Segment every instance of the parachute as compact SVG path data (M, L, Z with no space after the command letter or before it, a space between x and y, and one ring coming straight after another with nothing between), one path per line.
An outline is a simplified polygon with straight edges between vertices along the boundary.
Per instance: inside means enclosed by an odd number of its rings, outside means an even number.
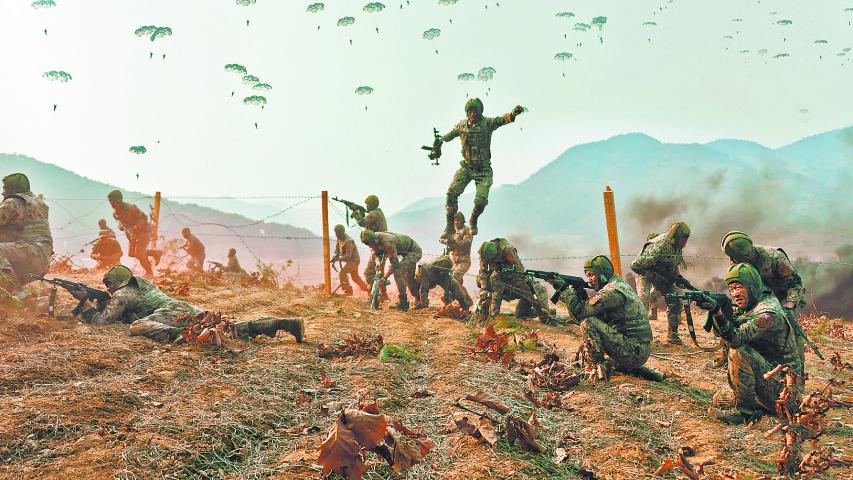
M267 104L267 99L263 96L250 96L243 99L243 103L247 105L260 105L262 106Z
M141 155L147 153L147 150L145 146L132 146L129 148L129 152L134 154Z
M783 20L779 20L776 22L777 24L785 26L790 25L793 23L791 20L787 19L781 19Z
M573 54L569 52L560 52L554 55L554 60L561 61L565 62L566 61L570 60L573 56Z
M242 78L243 83L246 84L256 84L260 83L260 82L259 78L253 75L244 75Z
M776 54L773 58L776 58L774 59L789 57L789 54L787 53L778 53L780 54Z
M730 21L735 22L741 22L744 20L741 18L734 18Z
M650 22L645 22L641 25L646 26L651 26L649 27L657 26L657 23L652 21L648 21Z
M306 9L307 13L318 13L324 10L326 8L325 7L324 3L313 3L309 5L308 5Z
M355 93L359 95L368 95L372 94L374 90L372 87L368 86L360 86L355 89Z
M607 20L607 17L603 16L597 16L592 19L591 24L591 25L596 26L601 32L602 27L606 24Z
M31 3L31 7L35 9L42 9L51 8L56 6L56 3L52 0L38 0Z
M477 79L481 81L488 81L493 79L496 71L493 67L484 67L479 70L477 75Z
M152 42L157 39L172 35L172 29L169 27L157 27L155 31L151 34L150 39Z
M438 0L438 4L441 5L454 5L459 1L457 0Z
M460 81L467 81L474 80L477 76L472 73L462 73L458 75L457 76L457 80Z
M247 70L245 66L238 64L226 64L224 68L226 71L230 72L239 73L244 75L247 74Z
M555 14L556 17L566 18L570 18L575 16L573 12L566 11L562 11Z
M823 39L819 39L812 42L815 44L828 44L828 41Z
M765 55L769 53L769 50L767 49L761 49L756 52L760 55Z
M354 24L355 22L355 18L350 16L346 16L341 18L337 20L337 26L350 26Z
M427 40L432 40L439 37L441 34L441 30L437 28L431 28L425 31L424 30L422 37Z
M385 5L379 2L370 2L363 7L363 11L370 13L377 13L381 11L386 8Z
M151 25L146 26L142 26L133 31L135 35L141 37L149 37L156 31L158 27Z
M733 40L733 36L729 35L724 35L722 38L731 40L732 38Z
M744 50L740 50L739 53L743 54L744 53L748 53L751 51L747 49Z
M591 25L584 23L576 23L573 29L579 31L585 32L591 28Z
M42 74L42 77L50 81L56 81L60 82L65 83L72 80L72 76L68 73L64 71L59 71L52 70Z
M258 83L254 85L253 85L252 89L256 91L268 91L272 89L272 85L265 83Z
M250 6L256 3L257 0L235 0L236 5L246 6Z

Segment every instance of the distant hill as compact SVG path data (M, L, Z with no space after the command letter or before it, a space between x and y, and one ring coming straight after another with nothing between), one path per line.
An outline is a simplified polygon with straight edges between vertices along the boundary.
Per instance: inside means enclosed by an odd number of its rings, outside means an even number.
M179 238L181 228L188 226L204 240L209 260L223 261L230 247L236 248L241 262L247 267L253 267L255 262L253 254L268 262L281 262L291 259L322 256L322 242L318 236L306 229L276 222L260 222L239 214L225 212L206 206L169 200L164 197L161 208L160 234L166 239ZM97 236L97 221L101 218L107 219L109 225L115 228L115 222L105 195L118 187L83 177L65 169L21 155L0 154L0 171L3 175L13 172L23 172L29 177L33 191L44 195L50 208L50 220L57 253L77 253L82 245ZM228 199L228 206L250 212L256 219L275 214L277 210L267 205L256 206ZM148 213L153 203L153 197L121 188L125 198ZM126 242L119 231L119 236L126 252ZM210 202L226 202L223 200L206 200ZM276 221L283 216L275 216Z

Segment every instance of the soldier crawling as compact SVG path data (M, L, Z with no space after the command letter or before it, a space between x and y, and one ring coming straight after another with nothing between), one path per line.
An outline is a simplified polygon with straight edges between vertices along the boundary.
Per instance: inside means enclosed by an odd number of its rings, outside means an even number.
M451 182L447 192L446 207L446 227L442 239L453 236L455 215L458 210L458 198L473 179L476 189L473 210L470 217L471 234L475 236L478 232L477 222L488 202L489 191L493 180L490 145L492 133L499 127L515 121L516 117L524 111L523 107L517 106L510 112L498 117L483 117L483 102L478 97L467 101L465 105L466 118L457 123L450 132L441 137L438 147L444 142L448 142L460 136L463 159Z
M389 261L391 268L383 277L386 281L390 274L394 274L399 296L399 302L390 308L398 309L404 311L408 310L409 306L406 288L417 299L419 295L420 287L415 277L415 272L418 262L422 256L421 248L413 239L405 235L388 232L376 232L366 229L361 232L361 241L372 249L377 258L383 258Z
M345 226L338 224L333 228L337 239L334 256L329 262L333 264L337 262L341 263L339 274L340 282L340 286L345 296L353 296L353 289L349 282L349 276L358 285L361 290L365 292L369 291L368 285L360 276L358 270L360 259L357 247L354 241L345 231Z
M365 229L375 232L386 232L388 229L387 221L383 212L379 207L379 198L375 195L370 195L365 198L365 206L366 212L354 210L351 215L358 225ZM375 252L371 251L371 255L368 259L366 267L363 274L369 283L373 281L377 271L382 271L383 266L379 260ZM380 282L379 286L380 290L380 302L388 301L385 282Z
M484 317L490 318L500 313L500 307L503 300L519 299L516 309L516 316L520 318L526 318L537 315L542 323L553 323L552 313L547 306L547 298L545 290L538 282L534 282L530 277L524 274L525 268L518 256L516 248L507 240L503 238L497 238L483 243L479 249L480 265L477 285L480 289L479 310Z
M429 262L419 265L416 278L420 288L416 310L425 309L429 306L429 291L436 287L441 287L443 291L442 301L445 306L456 300L463 310L468 310L473 303L467 291L461 285L452 274L453 263L448 255L442 255Z
M129 242L128 255L136 259L144 269L146 276L153 277L153 269L148 257L152 257L157 265L163 252L147 248L151 239L151 227L146 216L137 206L124 202L122 193L117 189L108 194L109 203L114 210L113 216L118 222L118 229L124 231Z

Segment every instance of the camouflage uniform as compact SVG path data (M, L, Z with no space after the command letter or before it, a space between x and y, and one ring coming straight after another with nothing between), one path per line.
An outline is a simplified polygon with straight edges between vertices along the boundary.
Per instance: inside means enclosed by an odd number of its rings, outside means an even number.
M458 208L458 197L462 194L469 183L473 180L476 186L476 191L473 210L470 218L470 222L473 233L477 233L477 220L487 205L489 192L493 179L490 145L493 132L499 127L515 121L516 116L521 112L521 108L517 107L511 112L498 117L482 117L483 105L479 98L468 100L465 107L466 116L471 109L478 110L478 119L472 125L468 118L461 120L446 134L441 138L442 142L448 142L460 136L463 159L460 163L460 167L454 175L447 192L446 207L446 224L445 239L453 234L453 220Z
M123 254L121 246L115 237L111 237L102 231L102 235L98 239L92 246L90 257L97 262L97 270L105 270L119 263Z
M160 251L147 249L151 238L151 229L147 215L140 210L137 206L124 202L121 192L117 190L109 193L108 198L117 202L114 208L113 218L117 220L119 229L125 232L128 242L128 256L137 259L149 277L154 274L148 257L152 256L159 260Z
M4 190L4 197L0 205L0 297L12 293L22 285L31 282L30 274L42 275L47 272L53 252L53 244L48 219L48 207L42 199L31 192L29 182L25 175L18 173L3 178Z
M564 290L561 297L574 317L580 321L584 336L591 341L595 349L592 353L595 362L601 364L605 363L604 353L613 359L617 369L628 371L642 367L649 357L652 333L644 306L638 295L622 277L614 274L612 264L606 257L596 256L584 263L584 270L593 272L599 280L599 290L586 302L581 301L569 288Z
M503 300L520 299L516 308L516 317L525 318L536 315L545 323L552 321L551 313L547 306L547 298L544 294L544 288L537 288L538 282L534 283L530 277L524 274L525 268L518 256L516 248L507 240L503 238L497 238L483 243L479 249L480 261L480 266L477 284L481 289L480 296L480 303L482 311L492 317L500 313L500 307ZM491 301L488 305L484 305L487 293L491 293Z
M101 219L98 223L99 227L99 236L107 235L113 238L117 238L114 230L108 226L105 219Z
M796 340L796 335L785 311L770 289L764 285L758 272L749 264L742 263L731 266L726 276L726 284L741 283L748 291L748 304L744 310L734 307L733 319L726 319L720 308L713 313L718 324L724 327L721 336L730 346L728 357L728 381L733 391L739 412L746 416L762 408L772 413L781 387L779 374L765 380L763 375L780 364L788 364L801 374L804 370L804 359ZM717 305L710 305L714 310Z
M334 257L331 260L332 263L339 261L342 263L339 274L340 284L342 291L348 296L353 294L353 289L349 282L349 276L355 282L362 291L369 291L369 288L365 281L359 276L358 268L360 261L359 252L353 239L345 233L342 224L335 227L337 238Z
M143 336L159 342L174 341L186 327L177 324L176 319L184 313L194 314L199 313L200 309L185 302L173 299L145 279L132 275L127 267L117 265L109 270L104 278L112 296L101 312L90 307L81 314L85 322L94 325L106 325L116 323L130 323L129 334ZM274 335L274 331L283 330L293 333L299 343L304 333L304 326L301 319L279 319L268 317L252 321L236 322L238 337L244 338L262 333ZM117 279L110 282L111 277Z
M442 302L446 305L456 300L463 309L468 309L473 303L468 293L461 285L451 273L453 264L451 258L445 255L428 262L419 265L416 277L420 287L418 301L418 308L426 308L429 304L429 291L439 285L443 290Z
M202 272L204 269L204 262L206 255L206 250L204 245L196 235L189 233L189 229L184 229L188 234L184 237L186 241L182 248L187 252L190 258L187 263L187 268L192 271Z
M367 197L371 202L365 201L367 210L366 215L354 210L351 215L362 228L376 232L386 232L388 229L387 221L383 212L378 206L378 198L372 195ZM377 271L383 272L384 265L380 265L377 255L371 250L364 272L365 279L369 282L373 282ZM383 301L387 300L386 285L380 281L380 296ZM373 202L374 198L377 201Z
M374 250L374 254L383 256L389 261L398 288L399 300L398 306L402 309L408 309L407 286L409 291L416 299L419 295L420 287L414 276L418 261L422 258L422 251L419 245L411 238L405 235L388 232L374 232L366 229L362 233L362 241Z
M227 273L246 274L246 271L242 268L236 255L236 250L232 248L228 251L227 264L224 270Z
M647 309L649 319L657 319L657 304L660 297L658 291L653 288L652 282L648 281L641 274L636 276L637 291L644 305ZM658 233L650 233L645 240L649 241L658 236Z
M674 222L667 232L652 239L644 245L642 252L631 264L631 268L638 276L638 285L641 281L643 285L641 292L645 293L652 286L662 296L678 292L674 282L679 275L679 270L684 264L682 249L678 244L680 238L689 238L689 229L684 222ZM682 305L679 300L667 301L668 342L681 344L678 334ZM648 302L648 296L642 300ZM644 303L646 309L649 303Z
M471 251L473 236L470 229L462 227L462 229L455 231L453 235L446 240L446 242L453 265L452 270L452 275L460 285L464 284L464 276L469 270L471 266Z

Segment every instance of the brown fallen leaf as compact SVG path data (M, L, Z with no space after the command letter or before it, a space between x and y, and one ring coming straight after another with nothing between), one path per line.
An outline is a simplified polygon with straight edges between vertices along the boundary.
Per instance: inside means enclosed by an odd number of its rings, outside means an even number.
M367 470L362 453L353 433L342 421L344 415L341 415L332 426L326 439L319 447L318 463L322 466L324 475L335 472L349 480L360 480Z
M371 414L360 410L352 409L346 409L341 416L341 420L346 426L352 432L357 443L367 450L375 447L382 443L387 426L387 422L384 416Z
M496 400L489 397L484 392L477 390L472 394L468 394L463 398L466 400L478 403L494 410L502 414L508 414L511 410L508 406Z
M454 422L459 430L468 435L492 447L494 446L498 439L498 435L491 421L474 415L459 411L453 411L452 415Z
M527 450L539 453L543 453L546 449L536 441L536 431L534 426L527 422L515 416L509 415L506 418L506 433L508 442L511 446L517 438L521 446Z
M391 464L392 471L398 473L422 461L434 445L426 436L408 429L398 422L395 422L394 427L388 427L385 442L390 450Z
M412 398L424 398L431 397L435 395L435 393L429 390L419 390L417 391L413 391L411 395Z
M655 470L654 475L661 476L673 470L675 466L671 458L666 458L660 466L659 468Z
M568 456L568 451L564 448L555 448L555 454L552 460L556 464L560 464L564 462Z

